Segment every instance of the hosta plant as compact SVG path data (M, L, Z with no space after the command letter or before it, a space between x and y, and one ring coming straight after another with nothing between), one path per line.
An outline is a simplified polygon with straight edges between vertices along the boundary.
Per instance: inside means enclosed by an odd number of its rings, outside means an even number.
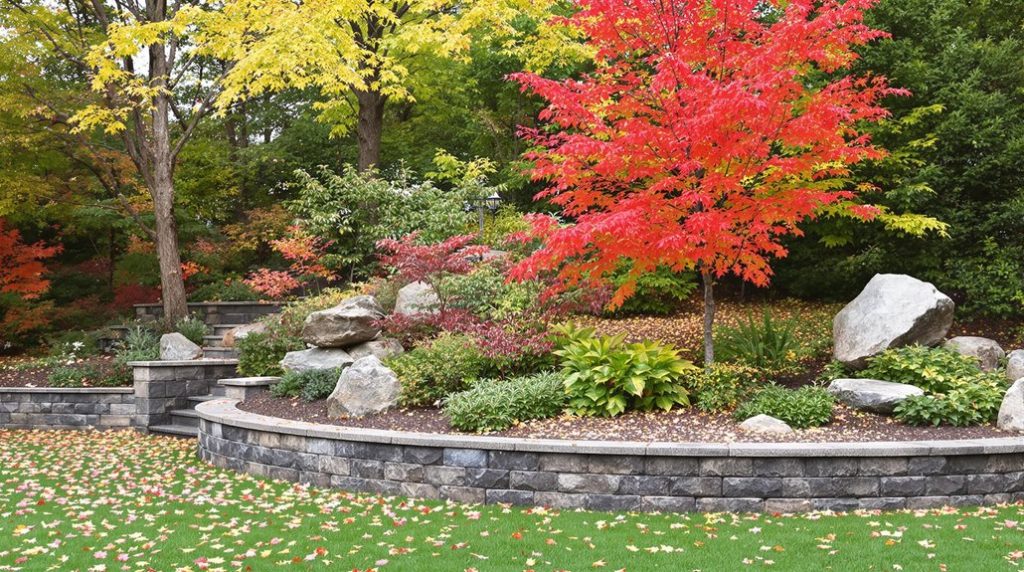
M554 352L561 360L565 377L565 385L569 398L569 408L577 414L587 416L616 416L628 410L648 411L656 408L668 411L678 405L689 406L689 395L682 382L684 376L697 369L692 363L679 357L678 350L656 342L624 343L624 334L615 336L593 337L577 337Z

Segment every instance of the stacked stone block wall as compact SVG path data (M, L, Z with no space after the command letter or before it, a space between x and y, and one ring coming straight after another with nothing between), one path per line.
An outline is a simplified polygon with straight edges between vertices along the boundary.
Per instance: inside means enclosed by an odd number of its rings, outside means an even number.
M245 324L253 322L264 316L279 312L283 304L271 302L201 302L188 304L189 314L199 314L208 325L233 324ZM136 317L141 320L153 320L161 318L164 313L161 304L135 304Z
M189 397L208 395L219 379L234 377L236 373L237 360L231 359L215 360L163 361L132 362L134 381L135 425L142 428L170 423L170 410L191 408Z
M10 428L121 428L131 426L135 411L135 397L133 388L0 388L0 426Z

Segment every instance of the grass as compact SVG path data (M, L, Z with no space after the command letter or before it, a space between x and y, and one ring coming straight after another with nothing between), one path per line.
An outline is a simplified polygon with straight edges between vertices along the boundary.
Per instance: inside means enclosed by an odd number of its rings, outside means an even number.
M469 506L352 494L271 481L209 467L194 458L194 442L125 432L0 431L0 570L109 571L255 571L276 569L413 571L668 570L730 571L761 568L804 571L837 570L1020 570L1024 562L1024 506L989 509L918 511L840 515L685 515L609 514L493 506Z

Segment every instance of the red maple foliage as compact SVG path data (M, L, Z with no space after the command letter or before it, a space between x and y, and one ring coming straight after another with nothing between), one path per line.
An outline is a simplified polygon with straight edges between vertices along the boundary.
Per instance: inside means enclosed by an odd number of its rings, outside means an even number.
M44 277L46 269L44 261L60 252L61 246L49 246L41 242L30 244L24 244L17 229L7 229L5 220L0 217L0 348L7 344L13 343L17 337L45 325L47 308L33 303L48 290L50 282Z
M533 237L543 239L543 246L512 270L514 278L527 279L553 270L561 287L605 283L613 273L627 267L629 276L610 299L615 308L635 292L636 278L661 266L701 272L709 288L714 279L731 273L760 286L771 279L770 259L787 255L781 237L801 234L797 225L827 206L847 203L857 192L846 182L852 164L884 155L857 126L887 116L880 99L907 92L889 87L884 77L856 77L842 74L857 57L854 48L886 35L863 24L863 12L877 0L666 0L581 0L580 10L563 22L580 30L595 53L594 69L579 79L551 80L529 72L512 76L523 88L549 102L540 116L551 128L524 132L538 149L528 155L535 163L532 176L551 184L536 197L558 204L574 224L556 225L549 219L535 221ZM876 210L848 203L849 213L871 219Z

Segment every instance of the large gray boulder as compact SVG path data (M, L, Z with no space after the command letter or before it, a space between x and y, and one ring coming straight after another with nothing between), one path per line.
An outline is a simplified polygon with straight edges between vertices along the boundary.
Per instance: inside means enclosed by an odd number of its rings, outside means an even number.
M1009 431L1024 431L1024 379L1018 379L1010 388L1005 395L998 414L997 423L998 428Z
M432 286L425 282L412 282L398 290L394 312L398 314L412 315L417 314L433 314L439 311L440 301L436 292Z
M788 424L781 420L765 414L761 414L750 418L740 423L739 427L745 431L754 433L777 434L786 434L795 432Z
M888 414L892 413L896 405L909 397L924 395L924 390L912 385L871 379L836 379L828 386L828 391L835 396L838 401L854 408L881 414Z
M931 284L906 275L878 274L873 277L858 296L837 314L833 323L834 357L845 365L857 369L865 367L868 359L890 348L916 344L932 346L942 341L951 326L955 303Z
M344 350L333 348L313 348L305 350L288 352L280 362L281 368L287 372L299 372L313 370L341 369L352 365L355 360Z
M238 341L244 339L252 334L266 332L267 328L266 324L262 322L256 322L239 326L227 331L222 338L222 344L224 347L231 348L235 347Z
M180 333L175 332L160 336L159 351L160 360L172 361L201 359L203 356L203 349Z
M397 375L390 369L383 365L376 356L367 356L358 360L351 366L342 372L336 387L328 399L328 414L333 417L361 417L366 415L380 413L395 406L398 402L401 386Z
M404 349L398 340L391 338L379 338L350 347L346 350L355 361L371 355L383 360L403 353Z
M1007 377L1011 382L1019 379L1024 378L1024 350L1014 350L1009 353L1007 357L1007 362L1006 373Z
M980 368L985 371L993 371L998 367L1000 362L1005 356L1005 352L996 341L987 338L972 336L957 336L946 341L943 346L962 355L978 358Z
M311 313L305 320L301 336L304 341L314 346L326 348L342 348L374 339L381 332L377 322L385 316L375 297L367 295L361 295L345 300L333 308Z

